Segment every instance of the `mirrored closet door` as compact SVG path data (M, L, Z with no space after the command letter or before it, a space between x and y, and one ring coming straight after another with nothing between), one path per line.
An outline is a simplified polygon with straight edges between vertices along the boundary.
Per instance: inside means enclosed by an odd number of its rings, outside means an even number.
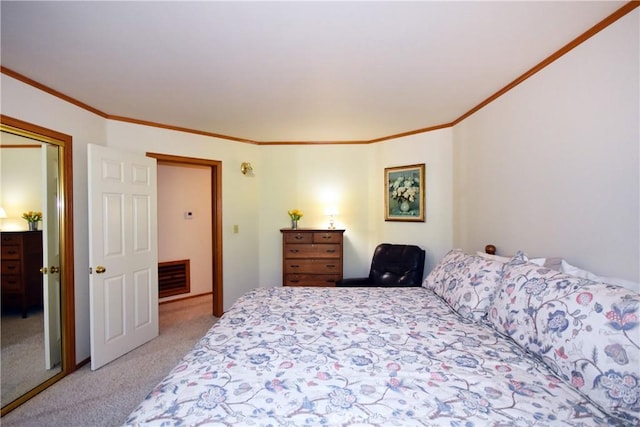
M70 161L70 140L58 139L25 128L18 122L2 116L0 151L0 221L2 292L0 302L1 353L0 396L3 415L64 376L75 366L73 344L73 279L72 248L69 212L70 178L65 162ZM8 120L18 127L6 125Z

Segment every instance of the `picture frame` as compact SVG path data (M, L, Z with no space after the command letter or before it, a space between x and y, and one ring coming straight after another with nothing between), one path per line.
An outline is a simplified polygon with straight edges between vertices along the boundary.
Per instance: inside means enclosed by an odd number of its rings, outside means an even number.
M426 168L424 163L411 165L394 167L389 167L384 169L384 197L385 221L394 221L425 222L426 217L425 212L425 190L426 186L425 173Z

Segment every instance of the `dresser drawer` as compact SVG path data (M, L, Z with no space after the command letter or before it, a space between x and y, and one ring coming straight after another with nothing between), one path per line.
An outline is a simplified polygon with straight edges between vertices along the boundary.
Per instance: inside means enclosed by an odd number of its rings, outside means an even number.
M313 243L313 233L304 232L294 232L292 233L286 233L284 236L284 242L288 244L293 243Z
M335 286L335 283L341 278L339 274L285 274L284 286L315 286L330 287Z
M21 250L19 245L9 244L5 244L4 241L1 250L1 258L3 262L6 260L20 260Z
M333 243L340 244L342 241L342 234L337 233L325 232L314 232L313 235L313 243Z
M3 274L1 281L1 286L3 297L7 292L16 293L20 293L23 287L22 284L22 280L21 276L17 275L11 275Z
M287 244L285 251L285 258L340 258L340 244Z
M2 275L6 275L19 274L21 273L20 265L20 261L6 260L2 260L1 271Z
M285 262L285 274L297 273L326 274L334 273L341 274L342 271L339 259L334 260L302 259L298 260L294 259L287 259Z
M1 238L1 242L3 246L6 244L10 245L13 244L20 244L22 241L22 237L20 234L16 233L3 233Z

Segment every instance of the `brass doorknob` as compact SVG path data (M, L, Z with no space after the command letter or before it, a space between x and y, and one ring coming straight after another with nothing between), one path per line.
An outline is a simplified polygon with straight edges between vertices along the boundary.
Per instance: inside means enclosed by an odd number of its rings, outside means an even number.
M47 267L41 267L39 271L43 274L47 274L48 270Z
M55 266L51 266L49 270L49 272L53 274L54 273L58 273L60 272L60 268Z
M97 266L95 270L95 271L97 274L101 274L106 272L106 268L103 266Z

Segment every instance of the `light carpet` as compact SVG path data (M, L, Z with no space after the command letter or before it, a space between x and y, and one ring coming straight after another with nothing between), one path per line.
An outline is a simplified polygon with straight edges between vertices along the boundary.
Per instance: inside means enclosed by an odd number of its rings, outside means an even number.
M75 426L82 427L121 426L128 416L146 396L195 344L217 320L212 314L212 295L159 305L160 336L94 372L90 370L90 366L86 365L63 379L8 414L0 420L1 426Z

